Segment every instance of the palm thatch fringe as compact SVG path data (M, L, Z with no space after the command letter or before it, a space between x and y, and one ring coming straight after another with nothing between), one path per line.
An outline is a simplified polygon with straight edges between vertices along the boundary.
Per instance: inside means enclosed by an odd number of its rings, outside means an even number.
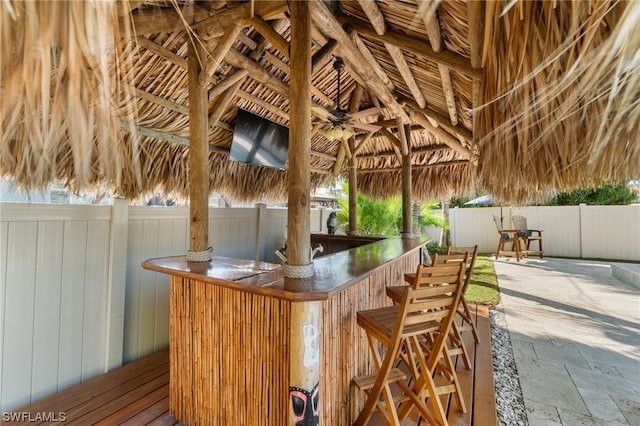
M640 19L640 3L611 1L524 2L519 0L509 11L502 10L507 2L487 3L491 23L490 36L496 46L486 57L485 99L489 100L480 113L482 133L479 177L486 190L502 200L514 202L541 199L552 191L599 185L606 182L620 183L640 173L640 145L637 141L640 119L640 75L637 71L640 34L636 27Z

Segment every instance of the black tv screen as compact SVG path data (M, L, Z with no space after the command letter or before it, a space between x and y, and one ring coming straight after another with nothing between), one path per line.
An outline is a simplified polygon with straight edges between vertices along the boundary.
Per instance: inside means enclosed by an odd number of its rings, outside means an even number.
M239 108L237 115L229 158L233 161L280 169L284 169L288 153L288 128L270 120Z

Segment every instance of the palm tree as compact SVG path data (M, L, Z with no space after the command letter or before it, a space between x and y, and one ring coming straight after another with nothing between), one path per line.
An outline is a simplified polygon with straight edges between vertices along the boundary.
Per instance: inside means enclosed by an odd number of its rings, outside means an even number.
M362 235L399 235L402 230L402 201L400 196L394 196L381 201L359 194L357 201L358 210L357 214L358 228L358 232ZM447 229L448 227L443 217L431 214L431 211L437 203L432 201L424 203L420 206L420 214L415 220L416 229L419 229L421 234L425 233L427 227L432 226L438 228ZM348 200L344 198L339 200L340 209L337 214L338 227L344 231L348 226L349 211ZM348 193L347 183L344 183L344 193Z

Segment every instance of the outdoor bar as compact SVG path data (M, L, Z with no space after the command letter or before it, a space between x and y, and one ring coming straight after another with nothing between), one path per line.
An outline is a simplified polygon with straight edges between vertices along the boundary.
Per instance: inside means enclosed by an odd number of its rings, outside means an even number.
M291 416L299 421L323 419L325 425L345 425L353 422L365 401L364 394L353 387L352 378L373 372L373 363L365 334L356 325L356 311L392 304L385 294L386 285L403 285L403 275L417 267L426 238L389 238L319 258L314 261L315 275L305 279L285 278L281 265L215 256L208 262L187 262L185 256L152 259L143 263L143 268L170 274L170 412L184 424L201 424L209 422L216 424L286 424ZM300 361L307 366L317 364L319 382L308 388L290 387L290 373ZM318 317L302 323L295 321L297 312L306 312Z

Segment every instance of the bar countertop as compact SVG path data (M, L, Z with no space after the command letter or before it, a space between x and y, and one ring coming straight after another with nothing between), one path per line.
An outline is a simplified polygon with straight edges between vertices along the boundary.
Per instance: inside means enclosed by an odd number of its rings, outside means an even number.
M142 268L175 276L197 280L238 290L294 301L323 300L371 274L378 268L421 247L430 240L426 237L407 239L393 237L314 259L315 276L305 279L284 278L282 265L234 258L215 256L208 262L187 262L185 256L179 256L151 259L142 263Z

